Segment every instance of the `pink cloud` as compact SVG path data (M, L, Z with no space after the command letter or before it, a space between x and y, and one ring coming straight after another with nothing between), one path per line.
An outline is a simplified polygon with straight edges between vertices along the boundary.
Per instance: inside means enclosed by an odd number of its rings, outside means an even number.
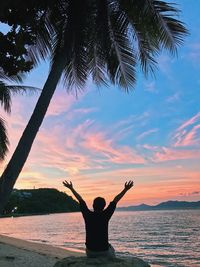
M199 132L200 127L200 123L197 122L200 122L200 112L197 113L197 114L185 122L177 129L175 134L173 138L175 141L174 145L175 147L188 146L200 145L200 130Z
M143 158L137 154L134 150L127 146L118 146L113 143L113 140L106 138L108 139L106 139L104 134L99 132L98 133L88 134L85 138L83 144L86 149L89 150L94 153L97 153L105 158L108 162L120 164L130 164L143 163L145 162L144 158Z
M53 168L57 168L58 170L72 174L78 173L82 170L92 169L93 161L90 161L89 156L85 154L80 151L67 146L64 142L65 138L63 135L62 127L54 127L49 133L46 129L39 133L38 138L32 150L29 161L31 163L37 164L39 157L40 159L40 166L45 167Z
M179 131L187 127L188 126L189 126L195 123L199 120L200 116L200 112L197 113L197 114L182 124L177 130L178 131Z
M80 143L80 142L84 137L93 125L93 131L94 129L94 120L87 119L82 123L81 123L76 127L71 129L70 132L69 136L66 135L65 143L67 147L72 149L73 148L77 147Z
M194 126L191 131L186 134L185 135L183 139L177 144L177 143L174 145L183 146L189 146L200 145L200 124L199 124L195 126Z
M56 116L68 111L77 100L75 96L72 95L67 93L68 92L62 91L64 92L56 92L48 108L46 116Z
M183 149L185 150L175 147L155 146L147 145L149 144L145 144L141 146L146 149L148 153L148 157L149 161L154 162L177 161L176 160L196 159L199 159L200 157L200 151L196 149L189 149L191 150Z
M200 151L198 150L179 150L171 148L163 147L161 147L159 152L156 152L153 156L153 160L157 162L168 161L178 160L191 159L195 159L200 158Z

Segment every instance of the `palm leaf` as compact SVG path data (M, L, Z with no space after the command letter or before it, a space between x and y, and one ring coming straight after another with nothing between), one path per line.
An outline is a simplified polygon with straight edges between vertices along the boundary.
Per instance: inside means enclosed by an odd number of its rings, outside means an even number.
M8 85L6 84L2 81L0 81L0 102L2 106L7 113L10 113L11 111L11 106L12 102L11 97L12 94L16 94L31 93L36 92L40 89L33 87L29 86L17 85Z
M122 17L122 13L116 11L109 8L108 11L108 29L110 38L111 46L111 50L110 52L113 57L115 57L115 61L118 65L115 65L114 75L115 73L114 82L116 84L118 84L128 90L128 88L132 88L135 83L135 55L133 49L131 48L130 39L128 35L128 31L126 27L123 27L123 23L121 23Z
M9 142L7 134L7 131L5 126L5 122L0 116L0 161L4 160L6 155L8 151Z

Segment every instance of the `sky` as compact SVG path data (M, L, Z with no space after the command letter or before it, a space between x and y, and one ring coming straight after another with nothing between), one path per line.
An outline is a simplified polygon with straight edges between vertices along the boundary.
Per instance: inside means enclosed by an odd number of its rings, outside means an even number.
M164 52L157 58L158 66L154 77L145 77L139 69L137 73L137 83L134 89L128 93L111 85L107 87L102 86L98 88L89 80L84 90L77 95L66 93L66 89L61 83L57 88L45 118L34 143L28 159L15 185L17 189L48 188L56 188L71 195L68 189L62 186L62 180L71 180L75 188L90 205L95 196L103 196L108 202L123 189L125 181L134 179L134 186L121 201L119 206L126 206L144 203L154 205L161 202L169 200L196 201L200 200L200 46L200 18L199 14L200 6L200 0L175 0L180 10L179 19L183 21L190 33L185 39L184 44L178 50L178 56L173 57ZM12 114L8 117L1 109L1 113L7 122L10 144L9 153L6 159L1 165L1 171L6 166L32 113L40 93L31 93L27 95L13 96ZM24 84L42 88L47 77L49 63L42 63L26 77Z

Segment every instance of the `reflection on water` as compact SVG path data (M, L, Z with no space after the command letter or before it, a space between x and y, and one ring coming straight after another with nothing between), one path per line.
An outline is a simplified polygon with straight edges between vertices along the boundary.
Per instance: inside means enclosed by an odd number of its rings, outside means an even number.
M110 224L110 241L113 245L120 255L132 255L143 258L155 266L182 267L196 267L200 266L200 210L192 210L180 211L152 211L130 212L116 212L112 218ZM4 218L0 219L0 233L18 238L55 245L56 246L71 248L79 250L84 250L84 238L85 240L84 224L80 213L64 213L62 214L56 214L37 216L10 218Z

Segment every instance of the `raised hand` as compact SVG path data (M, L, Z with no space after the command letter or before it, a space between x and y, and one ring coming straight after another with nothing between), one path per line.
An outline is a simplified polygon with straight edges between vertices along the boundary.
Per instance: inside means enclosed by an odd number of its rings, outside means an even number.
M126 182L124 186L126 190L128 190L133 187L134 183L131 179L130 181Z
M71 189L73 189L73 185L71 181L69 182L65 180L64 182L63 180L63 185L68 188Z

